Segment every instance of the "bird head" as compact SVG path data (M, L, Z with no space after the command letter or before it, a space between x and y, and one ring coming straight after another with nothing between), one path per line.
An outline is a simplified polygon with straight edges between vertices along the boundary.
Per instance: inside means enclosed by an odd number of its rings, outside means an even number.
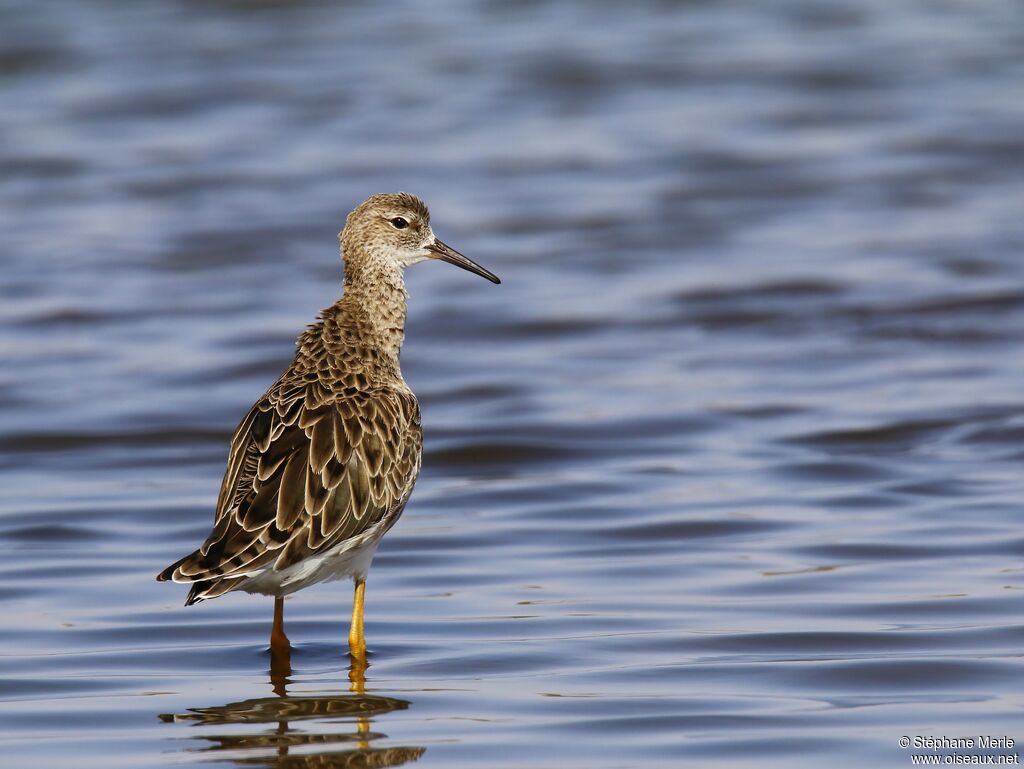
M496 284L500 283L500 278L441 241L434 235L430 223L430 214L425 204L416 196L402 192L373 195L352 211L340 236L343 256L347 266L354 267L352 262L359 261L372 264L381 269L404 269L416 263L431 259L448 262L485 278Z

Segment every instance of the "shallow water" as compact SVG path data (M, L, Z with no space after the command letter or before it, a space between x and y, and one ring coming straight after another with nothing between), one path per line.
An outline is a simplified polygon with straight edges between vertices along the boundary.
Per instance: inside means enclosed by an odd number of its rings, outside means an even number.
M13 767L300 766L745 766L910 766L900 735L1006 735L1022 741L1024 402L1023 11L1015 2L551 3L403 3L166 2L0 2L0 351L0 617L0 764ZM340 292L335 236L346 212L369 192L413 190L430 202L438 235L502 276L500 288L440 264L413 268L404 373L423 403L425 468L406 515L382 546L368 585L367 628L371 657L363 694L350 692L345 644L350 587L318 585L287 602L293 673L286 682L268 676L269 599L234 594L185 610L183 588L153 582L156 571L197 544L208 530L231 428L290 358L294 335Z

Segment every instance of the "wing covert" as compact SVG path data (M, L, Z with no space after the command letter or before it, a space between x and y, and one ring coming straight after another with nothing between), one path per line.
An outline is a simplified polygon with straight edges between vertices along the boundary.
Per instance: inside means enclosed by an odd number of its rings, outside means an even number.
M220 490L214 528L200 550L175 565L172 576L180 582L239 576L273 565L279 571L309 556L355 538L381 524L388 528L400 512L418 475L422 440L418 404L410 391L393 388L331 392L317 382L278 382L246 415L233 436L226 472Z

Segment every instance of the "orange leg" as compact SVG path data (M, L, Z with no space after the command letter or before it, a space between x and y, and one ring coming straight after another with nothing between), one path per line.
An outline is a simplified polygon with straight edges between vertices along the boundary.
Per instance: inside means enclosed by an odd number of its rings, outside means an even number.
M274 619L271 634L271 647L290 646L289 641L284 631L283 618L284 598L279 597L275 598L274 613Z
M284 631L283 618L284 598L275 598L274 619L270 639L271 663L271 676L283 678L291 674L290 659L290 643Z

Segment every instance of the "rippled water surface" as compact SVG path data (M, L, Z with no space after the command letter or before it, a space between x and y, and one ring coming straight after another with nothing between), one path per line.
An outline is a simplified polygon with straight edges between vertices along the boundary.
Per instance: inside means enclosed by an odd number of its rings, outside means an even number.
M910 766L899 736L998 734L1021 740L1024 627L1024 389L1024 11L1011 0L881 2L533 3L0 2L0 485L0 764L6 767L306 766L811 767ZM381 548L368 585L367 630L371 655L364 694L350 692L346 640L350 587L320 584L287 601L293 675L271 682L267 644L272 601L242 594L183 609L184 590L152 576L206 536L233 426L290 359L295 334L341 291L336 235L348 210L373 191L409 189L430 202L437 234L503 277L500 288L440 263L413 267L404 373L423 403L425 468L406 515Z

